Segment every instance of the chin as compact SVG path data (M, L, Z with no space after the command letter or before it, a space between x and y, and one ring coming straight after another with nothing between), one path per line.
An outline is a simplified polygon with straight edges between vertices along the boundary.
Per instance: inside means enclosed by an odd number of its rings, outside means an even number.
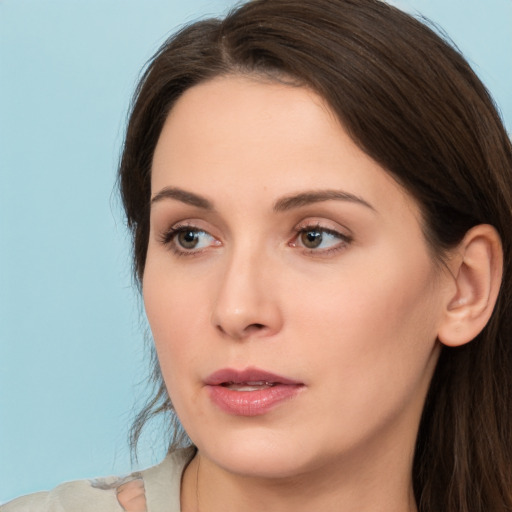
M242 476L257 478L274 479L293 477L310 470L312 462L303 448L297 448L304 444L290 438L289 435L285 438L268 430L260 435L254 432L247 436L240 433L235 433L226 438L211 436L217 440L213 447L209 442L196 444L202 454L213 463L228 472Z

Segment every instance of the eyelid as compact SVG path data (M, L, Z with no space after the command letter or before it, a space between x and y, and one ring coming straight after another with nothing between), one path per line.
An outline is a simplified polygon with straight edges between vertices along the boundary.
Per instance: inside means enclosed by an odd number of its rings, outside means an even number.
M297 223L294 229L295 232L301 232L301 231L317 229L321 231L325 231L340 235L341 237L345 237L352 240L353 236L351 230L339 223L326 219L313 217L311 218L304 219Z
M203 231L218 239L219 237L217 230L212 227L211 223L207 222L200 218L180 216L172 218L169 216L163 216L154 223L153 227L155 235L161 241L167 234L171 235L175 232L184 229L189 229L199 231Z

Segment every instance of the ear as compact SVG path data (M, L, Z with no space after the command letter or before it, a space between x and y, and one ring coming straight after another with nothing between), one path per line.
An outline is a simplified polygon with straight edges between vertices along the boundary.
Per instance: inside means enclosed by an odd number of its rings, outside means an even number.
M501 283L503 268L503 253L500 237L495 228L489 225L477 225L469 230L462 241L453 252L452 257L448 264L456 287L450 287L440 326L438 332L438 339L445 345L453 347L459 346L471 341L480 333L487 323L493 311L498 295Z

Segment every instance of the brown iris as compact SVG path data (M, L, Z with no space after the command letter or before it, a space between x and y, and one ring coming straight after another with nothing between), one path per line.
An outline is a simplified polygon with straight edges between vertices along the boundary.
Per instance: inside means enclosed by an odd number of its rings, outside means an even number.
M300 236L302 244L306 247L311 249L316 248L322 243L323 237L323 232L316 230L310 230L308 231L303 231Z
M177 236L178 241L179 245L186 249L194 249L197 245L199 241L199 232L190 229L184 230L179 232Z

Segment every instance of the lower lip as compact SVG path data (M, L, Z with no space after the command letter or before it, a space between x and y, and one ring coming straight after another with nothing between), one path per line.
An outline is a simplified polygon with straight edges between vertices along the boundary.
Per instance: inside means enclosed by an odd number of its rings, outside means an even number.
M241 416L253 416L262 415L273 409L278 405L296 396L302 388L302 385L290 385L278 384L271 387L253 391L238 391L219 385L211 385L207 386L210 398L221 410L230 414Z

